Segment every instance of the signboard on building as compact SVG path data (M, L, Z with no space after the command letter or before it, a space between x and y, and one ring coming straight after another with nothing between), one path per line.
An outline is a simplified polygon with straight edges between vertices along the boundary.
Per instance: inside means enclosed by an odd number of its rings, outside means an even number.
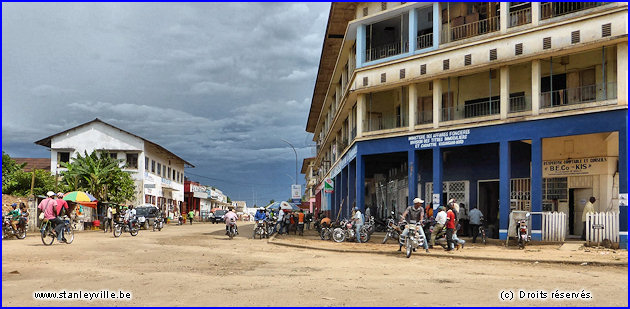
M324 181L324 193L333 193L334 191L334 186L333 182L331 178L326 178Z
M590 158L555 160L543 161L543 177L570 176L599 175L607 174L609 159L608 157L592 157Z
M431 133L412 136L408 137L409 144L416 149L423 149L447 146L463 145L467 139L470 133L470 129L463 130L458 130L442 132Z
M357 152L357 148L355 144L341 159L335 166L331 169L330 176L333 177L337 176L346 165L350 162L356 158Z
M297 184L295 184L291 186L291 198L294 199L301 199L302 194L301 193L301 185Z

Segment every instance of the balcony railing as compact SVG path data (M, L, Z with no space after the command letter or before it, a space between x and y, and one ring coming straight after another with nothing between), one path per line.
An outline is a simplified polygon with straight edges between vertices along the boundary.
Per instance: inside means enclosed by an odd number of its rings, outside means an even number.
M416 47L418 50L430 47L434 46L433 45L433 33L429 33L429 34L422 35L417 37L417 43Z
M431 110L424 110L422 111L418 111L417 114L416 120L416 124L423 124L432 123L433 121L433 111Z
M513 27L520 26L526 24L532 23L532 19L531 8L527 8L525 9L524 9L512 12L509 13L509 27Z
M609 2L549 2L541 4L541 19L547 19L568 14L583 10L589 9L607 4Z
M364 129L366 132L399 128L408 126L407 121L408 117L402 116L389 116L391 117L374 118L364 121Z
M525 95L521 95L523 96L511 97L509 100L509 112L512 113L520 112L525 111L529 109L527 103L528 99Z
M468 104L462 107L450 107L442 108L442 121L458 120L460 119L480 117L498 114L500 113L500 99L476 103Z
M617 98L617 82L612 82L610 83L602 83L572 88L560 89L541 93L540 103L543 108L585 103L615 99Z
M449 32L448 26L444 27L442 31L442 37L441 39L443 43L451 42L468 38L493 32L500 30L500 21L499 16L495 16L488 19L478 21L466 24L459 26L451 27Z
M401 41L393 43L386 44L366 49L366 62L372 61L393 56L408 52L409 48L407 41Z

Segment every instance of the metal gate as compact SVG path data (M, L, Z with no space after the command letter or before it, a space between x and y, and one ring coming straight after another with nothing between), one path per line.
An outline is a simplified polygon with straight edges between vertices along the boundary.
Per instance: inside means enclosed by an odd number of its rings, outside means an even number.
M510 208L513 210L531 211L531 198L530 194L531 182L530 178L515 178L511 179L510 192Z

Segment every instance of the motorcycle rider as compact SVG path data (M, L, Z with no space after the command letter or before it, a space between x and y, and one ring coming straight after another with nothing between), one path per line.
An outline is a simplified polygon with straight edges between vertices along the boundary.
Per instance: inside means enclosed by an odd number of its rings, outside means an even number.
M6 215L10 217L10 223L13 229L13 233L15 233L17 230L17 224L19 223L20 215L20 210L16 208L18 207L17 203L13 203L12 206L11 204L12 210Z
M226 235L228 235L229 227L231 221L233 221L234 222L236 234L238 234L238 228L236 224L237 219L238 221L238 217L236 214L233 210L233 208L229 208L229 210L224 216L224 218L226 226Z
M364 219L363 215L360 210L359 207L355 207L355 212L352 218L353 223L354 222L356 234L356 242L361 243L360 230L364 223Z
M264 235L268 234L267 233L267 220L266 222L267 216L264 207L259 207L256 213L255 212L254 221L257 222L258 220L262 220L263 221ZM255 233L254 231L254 235L255 237Z
M435 244L435 240L438 234L440 234L444 227L446 223L447 217L445 210L443 206L438 207L438 212L435 219L436 223L431 234L431 238L430 249L431 247L432 249Z
M136 211L133 206L134 205L130 205L125 213L125 220L127 220L128 225L130 232L132 229L132 223L136 218Z
M424 219L425 209L424 211L423 205L424 201L418 197L413 200L413 206L408 206L405 210L401 215L401 222L404 218L408 222L415 221L420 225ZM428 244L426 238L423 228L419 228L419 232L425 240L423 245L427 254L429 251ZM409 224L405 226L405 229L401 235L401 240L408 236L409 232L410 232L409 228ZM402 243L399 243L399 252L402 247Z

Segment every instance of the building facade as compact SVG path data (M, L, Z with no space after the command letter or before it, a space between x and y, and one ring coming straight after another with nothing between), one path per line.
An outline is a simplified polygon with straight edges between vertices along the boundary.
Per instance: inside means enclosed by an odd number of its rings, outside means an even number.
M135 204L148 203L157 206L163 211L170 213L178 212L184 200L184 166L193 167L194 166L163 147L148 140L104 122L97 118L94 120L45 138L34 143L50 148L51 153L50 166L51 174L59 174L65 170L59 163L64 162L71 162L78 154L91 153L96 150L108 152L112 156L122 161L121 166L123 170L130 173L136 185L136 195Z
M302 204L308 205L308 210L312 213L319 210L316 207L316 197L315 193L317 184L316 171L314 169L315 157L311 157L309 158L304 158L301 171L305 178L305 183L304 200Z
M335 215L349 216L352 206L372 208L370 213L383 217L391 211L401 212L417 196L436 207L454 197L468 209L476 206L485 214L492 237L506 239L510 210L526 210L536 214L532 216L532 238L542 239L542 212L565 213L568 235L582 234L582 210L590 196L596 197L595 210L599 212L619 212L619 237L622 247L627 243L627 3L599 2L461 2L441 3L378 2L374 3L332 3L306 131L314 134L317 150L314 167L317 171L316 204ZM334 184L334 189L326 190L327 183Z
M210 186L201 185L200 183L188 180L185 180L184 185L184 196L185 202L182 208L184 214L194 210L196 218L203 220L206 220L214 209L227 209L231 204L227 204L227 197L219 190Z

